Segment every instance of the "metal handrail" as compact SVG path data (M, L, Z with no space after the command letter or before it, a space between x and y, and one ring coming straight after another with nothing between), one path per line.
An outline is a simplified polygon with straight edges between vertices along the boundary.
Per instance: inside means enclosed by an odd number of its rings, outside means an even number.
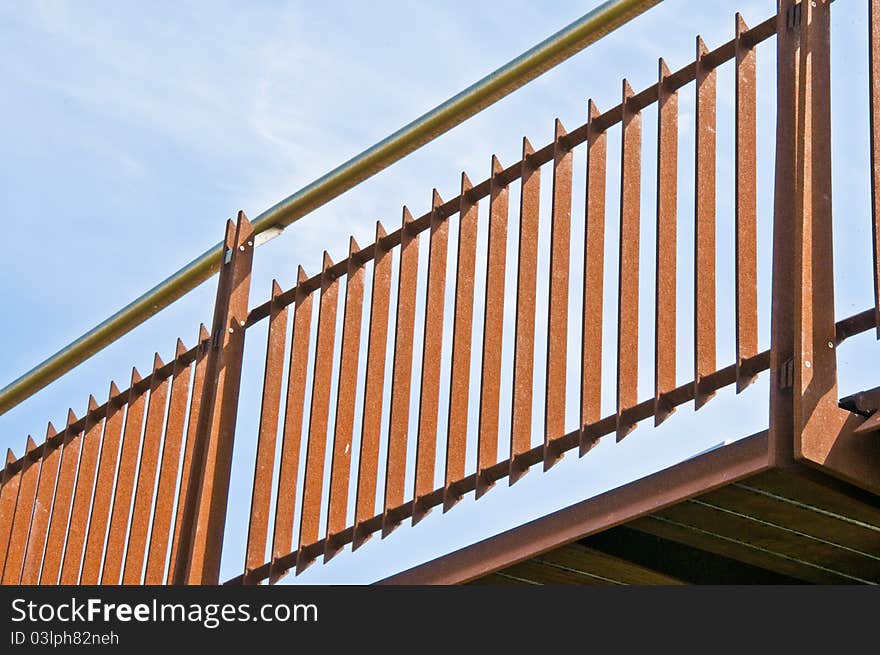
M608 0L532 48L407 125L260 214L253 222L258 244L280 233L284 228L479 112L662 1L658 0ZM175 273L50 357L0 390L0 414L4 413L107 346L205 281L219 270L223 244L218 243Z

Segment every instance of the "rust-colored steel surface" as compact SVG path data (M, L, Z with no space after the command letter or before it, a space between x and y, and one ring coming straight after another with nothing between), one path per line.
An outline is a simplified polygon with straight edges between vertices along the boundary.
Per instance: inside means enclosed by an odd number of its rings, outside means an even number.
M523 476L529 469L520 462L520 456L531 448L534 370L535 303L536 299L539 222L540 182L540 168L534 160L534 150L528 139L524 137L522 150L520 212L518 240L519 248L517 276L516 321L510 449L511 454L509 480L511 485Z
M346 287L342 337L337 389L337 403L334 429L327 522L324 555L324 562L329 561L339 550L333 546L335 537L345 529L346 523L350 485L351 459L354 442L355 419L364 291L364 268L356 254L361 250L355 240L350 238L348 268L346 272Z
M81 419L71 411L60 435L49 425L44 445L29 440L23 457L8 456L0 481L0 559L3 583L218 583L223 547L227 519L239 392L243 383L245 332L266 318L268 330L253 467L246 545L232 584L274 583L289 571L301 572L323 555L324 562L380 533L384 538L407 519L417 524L435 506L447 511L472 490L478 499L502 478L512 484L535 465L548 469L569 449L584 455L606 434L622 439L642 420L667 421L678 406L692 402L697 409L725 386L742 390L770 369L770 423L760 467L807 462L853 484L863 480L866 435L837 439L855 419L837 406L836 349L846 339L877 327L878 307L834 322L830 165L830 3L780 0L777 15L750 29L737 14L733 39L712 50L698 37L696 59L674 72L660 59L657 81L638 93L624 80L622 102L603 112L590 100L585 123L567 132L557 120L552 141L537 150L524 138L521 159L506 168L493 156L489 177L475 184L462 173L460 194L444 202L435 190L429 211L416 218L404 207L401 228L388 233L377 223L374 243L362 248L351 238L347 256L335 263L326 252L321 271L310 277L300 268L290 290L274 281L268 299L249 308L254 230L243 213L228 223L210 333L202 326L196 346L187 350L181 341L167 365L156 355L152 372L143 378L134 369L129 389L112 388L103 406L92 398ZM735 357L721 368L716 361L715 202L717 68L728 61L734 66L735 94L735 242L727 260L735 260ZM777 36L777 129L770 350L758 352L757 109L757 45ZM679 90L692 83L695 91L694 297L678 298ZM657 162L654 340L639 331L640 286L650 262L640 263L642 150ZM880 0L870 0L871 96L875 252L880 253L877 84ZM608 131L619 125L621 134L618 243L606 243ZM678 303L694 303L694 378L678 384ZM586 155L583 246L571 224L573 167L582 145ZM605 248L619 248L617 317L605 317ZM639 352L653 345L654 383L648 398L639 398ZM540 239L541 169L552 174L549 238ZM546 365L536 371L535 339L547 299ZM642 113L657 104L657 145L642 143ZM581 333L569 339L569 300L582 297ZM509 187L521 187L518 228L509 234ZM447 266L450 226L458 218L455 266ZM516 283L506 286L508 248L516 251ZM543 426L534 410L536 384L544 384ZM603 416L602 390L617 386L614 407ZM616 350L603 352L603 330L617 329ZM427 232L426 274L420 275L419 239ZM580 387L576 409L566 403L572 375ZM698 472L715 486L727 474L716 468ZM616 379L603 381L603 357L616 365ZM591 530L618 519L610 515L590 517ZM571 247L583 248L583 270L570 260ZM510 439L509 456L499 453L499 440ZM566 426L566 417L577 414L578 426ZM580 338L580 362L570 348ZM484 300L478 298L485 265ZM880 263L873 266L880 290ZM549 276L537 269L549 261ZM313 336L313 306L319 311Z
M39 449L30 435L26 443L25 454L18 474L19 480L13 517L3 517L11 519L4 525L9 525L8 541L6 547L0 546L0 552L5 552L5 558L2 569L2 584L18 584L20 580L28 534L32 518L37 487L42 462Z
M178 339L175 354L175 359L171 380L171 386L157 487L143 583L153 585L161 584L165 578L166 560L171 533L171 523L183 435L190 381L190 363L184 364L180 361L187 349L182 341Z
M414 505L412 520L413 526L428 513L422 502L422 498L433 491L438 429L444 314L445 288L448 248L448 221L441 218L438 211L443 202L435 188L432 197L432 207L424 329L423 354L421 370L422 376L419 397L419 421L416 458Z
M742 391L754 381L756 376L744 366L745 362L758 354L757 264L757 166L756 143L756 53L753 46L744 38L748 28L741 16L736 14L736 80L735 85L736 107L736 140L735 144L736 198L736 331L737 392Z
M475 495L478 499L495 483L486 476L487 471L498 459L500 385L502 358L506 266L507 232L509 216L509 193L507 185L500 184L499 177L504 168L493 154L491 164L489 216L483 334L482 366L480 386L480 402L477 474Z
M377 222L375 243L373 251L373 269L366 373L364 397L355 514L355 520L352 547L357 549L371 534L362 530L363 523L374 516L376 509L379 455L387 348L391 282L392 276L393 252L383 245L387 235L381 223Z
M591 426L601 419L602 355L606 191L607 134L595 124L601 113L591 99L588 104L586 192L583 297L581 390L581 432L579 455L584 456L595 442Z
M544 471L548 470L560 457L553 447L553 439L565 433L569 286L571 202L572 196L572 152L565 145L566 132L558 118L555 123L551 220L550 278L547 339L547 360L544 440L545 448Z
M325 251L324 256L313 379L303 494L299 541L300 551L305 546L314 544L318 540L327 438L332 377L332 363L335 339L339 280L330 270L334 264ZM310 562L304 556L297 559L297 574L305 569Z
M641 157L641 114L633 107L632 100L634 93L629 83L623 80L621 159L619 257L617 376L617 441L621 440L636 427L630 411L638 402L639 253L640 247Z
M695 193L694 319L695 406L698 410L713 396L704 389L703 378L716 369L716 287L715 283L716 235L715 205L716 195L716 100L717 73L714 68L707 66L705 60L709 51L701 37L696 38L696 66Z
M447 443L443 512L449 511L461 497L452 487L454 483L465 477L468 422L472 336L474 304L474 282L477 250L478 204L470 199L469 192L473 184L466 174L462 172L456 279L449 405L447 421Z
M870 117L870 131L872 222L874 278L875 320L878 338L880 338L880 0L869 0L869 19L868 23L869 53Z
M264 374L261 410L251 498L250 518L245 565L245 575L265 561L277 436L279 421L283 368L287 330L288 310L277 301L282 291L277 281L273 280Z
M89 513L100 448L100 440L102 429L102 421L94 416L99 404L94 397L90 395L82 448L71 511L71 521L68 529L60 580L61 584L72 585L78 582L85 542L87 523L85 519Z
M670 414L672 410L665 399L676 386L676 317L677 211L678 149L678 93L670 89L667 82L671 72L661 57L658 67L658 117L657 162L655 311L655 426L661 424Z
M412 229L413 218L409 210L404 206L400 240L400 261L398 282L393 373L387 457L382 537L389 535L401 521L389 515L390 510L404 503L404 488L412 374L413 343L418 275L418 237Z

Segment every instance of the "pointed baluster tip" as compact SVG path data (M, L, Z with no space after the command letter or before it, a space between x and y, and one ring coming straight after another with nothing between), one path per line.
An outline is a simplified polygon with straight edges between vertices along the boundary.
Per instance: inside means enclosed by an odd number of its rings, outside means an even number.
M381 222L381 220L376 220L376 240L377 242L381 239L385 238L387 235L386 229L384 227Z
M524 136L523 139L523 158L524 158L535 153L534 149L528 138Z
M57 435L57 431L52 422L50 420L47 425L46 435L46 439L49 439Z
M236 226L231 218L227 220L225 227L225 231L224 242L227 249L230 249L234 247L235 239Z
M131 376L131 385L136 384L142 380L142 377L136 367L133 366Z
M554 140L558 140L562 137L564 137L567 133L560 119L557 117L554 122Z
M88 401L88 412L94 412L98 407L98 403L94 396L90 393Z
M282 289L280 285L277 280L273 278L271 287L272 289L271 293L274 298L282 293Z
M111 381L108 394L108 399L114 399L120 395L120 391L118 387L115 382L116 381Z
M669 68L663 57L659 57L658 66L659 75L658 75L661 80L669 76L671 73Z
M626 100L630 98L630 97L634 95L634 91L628 80L625 77L622 82L622 91L623 99Z
M432 193L432 209L436 210L439 207L443 204L443 200L436 188L433 188Z
M11 448L7 448L6 461L6 466L10 465L11 464L17 460L17 458Z
M162 360L158 352L154 354L153 367L153 372L164 366L164 362Z
M176 343L175 354L175 358L181 357L187 350L187 349L182 339L178 337Z
M67 424L68 426L73 424L74 423L78 420L75 414L72 409L73 408L69 408L67 416Z
M35 441L31 435L28 435L26 443L26 454L33 453L38 447Z
M302 284L309 278L301 264L297 269L297 284Z
M473 185L467 174L463 171L461 174L461 188L462 192L466 191L471 189Z
M736 32L737 37L741 37L743 33L747 32L749 29L749 27L744 20L740 12L736 12L735 18Z
M591 121L596 119L600 114L598 107L594 100L592 98L588 100L588 116Z
M402 217L403 225L406 225L414 221L414 219L410 211L407 206L403 206L403 215Z
M491 158L491 175L494 176L499 174L503 170L503 166L497 156L494 153Z
M334 265L334 263L329 255L329 253L325 250L323 253L322 272L326 271Z
M359 245L355 239L354 236L350 236L349 249L349 255L350 257L358 253L361 249Z
M210 334L207 329L204 323L201 323L199 329L199 335L198 339L200 343L210 338Z
M696 47L697 57L699 58L703 56L709 52L709 51L702 37L699 34L696 38Z

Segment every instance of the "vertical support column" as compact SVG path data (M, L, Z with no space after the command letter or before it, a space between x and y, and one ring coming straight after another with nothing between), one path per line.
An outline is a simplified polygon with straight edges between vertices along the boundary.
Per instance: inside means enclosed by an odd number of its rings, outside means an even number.
M231 469L234 435L244 343L245 318L247 314L253 249L253 229L244 212L239 212L236 226L230 220L227 225L224 258L219 277L212 330L212 344L208 357L198 425L196 431L190 484L185 504L180 547L181 558L177 561L174 583L215 584L219 581L219 569Z

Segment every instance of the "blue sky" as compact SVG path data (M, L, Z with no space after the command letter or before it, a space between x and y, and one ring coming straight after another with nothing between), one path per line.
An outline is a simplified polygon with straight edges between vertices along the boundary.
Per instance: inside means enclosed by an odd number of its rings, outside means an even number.
M87 330L222 238L224 220L242 208L252 217L519 54L598 3L559 3L493 2L383 3L228 2L120 3L0 2L0 194L7 227L0 300L8 316L1 324L0 384L5 384ZM754 26L775 11L775 0L706 3L698 0L666 0L657 8L291 227L257 252L251 304L267 298L272 277L292 287L298 263L314 274L324 248L337 260L347 253L349 233L363 245L371 243L376 218L395 228L404 203L418 216L428 208L434 185L445 199L456 195L462 169L475 181L486 178L492 152L506 165L518 159L523 134L539 147L551 140L555 116L570 129L584 122L588 97L604 109L618 103L622 76L638 91L656 80L657 57L663 56L674 70L693 60L695 34L702 34L711 49L731 39L736 9ZM657 470L725 440L738 438L766 428L767 374L739 398L728 388L697 414L686 404L659 430L645 424L619 445L608 439L581 461L571 453L547 475L534 471L511 489L503 484L476 504L470 496L447 516L435 511L423 523L313 568L291 582L368 582ZM839 318L866 309L871 302L868 190L866 2L836 2L833 8L835 262ZM69 405L80 415L90 392L103 399L110 379L126 385L132 364L147 372L155 350L169 360L176 336L193 345L199 321L209 321L215 286L211 281L0 419L0 445L20 453L27 433L41 439L47 418L61 425ZM732 322L732 182L733 75L729 64L718 72L719 366L733 362ZM759 49L759 272L762 348L769 345L769 276L775 76L773 39ZM258 370L243 391L223 578L239 573L259 399ZM653 158L656 112L645 111L643 189L641 398L649 394L653 305ZM692 231L692 86L681 92L680 297L688 299L692 281L686 258ZM875 386L878 348L872 336L864 335L840 348L841 394ZM616 238L615 174L620 138L612 130L609 143L608 239ZM691 370L690 308L680 306L679 381ZM584 154L576 153L573 227L582 226ZM606 316L615 316L616 260L608 259ZM264 330L248 336L248 358L259 360ZM607 321L606 335L614 338L614 321Z

